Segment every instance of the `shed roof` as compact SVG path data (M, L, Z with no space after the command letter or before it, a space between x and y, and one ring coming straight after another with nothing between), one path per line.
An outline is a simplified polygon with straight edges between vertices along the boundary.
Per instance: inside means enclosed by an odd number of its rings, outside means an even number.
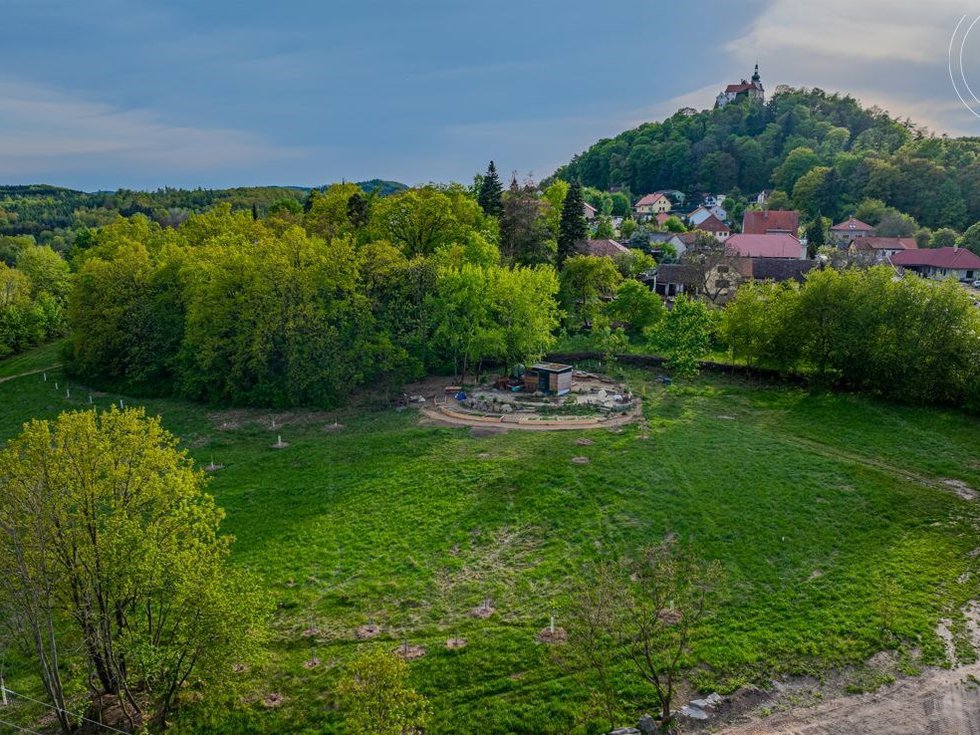
M573 370L573 366L565 364L550 362L543 362L532 365L530 369L546 372L560 373Z

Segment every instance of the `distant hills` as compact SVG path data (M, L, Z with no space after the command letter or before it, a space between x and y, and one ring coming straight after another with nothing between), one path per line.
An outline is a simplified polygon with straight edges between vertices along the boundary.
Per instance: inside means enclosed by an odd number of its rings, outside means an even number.
M122 189L112 192L88 192L41 184L0 186L0 236L28 236L62 249L71 238L74 231L107 223L118 215L144 214L164 224L172 224L191 214L203 211L221 203L229 203L233 209L255 209L262 213L276 202L287 199L303 202L310 191L310 187L271 186L265 187L242 187L222 189L184 189L168 187L151 192ZM368 193L386 196L408 188L405 184L378 178L358 183Z
M596 143L557 171L556 176L602 190L625 190L635 198L657 190L678 189L691 196L701 193L727 193L743 199L764 190L776 189L775 206L799 208L806 219L821 215L838 221L871 199L914 217L918 227L963 229L980 220L980 139L937 137L909 120L900 120L877 108L865 108L852 96L781 87L768 103L744 100L700 112L687 107L662 122L651 122Z

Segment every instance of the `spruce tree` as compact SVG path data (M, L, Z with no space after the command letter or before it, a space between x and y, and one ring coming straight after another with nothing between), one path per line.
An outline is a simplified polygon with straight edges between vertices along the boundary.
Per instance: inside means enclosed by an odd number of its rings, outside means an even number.
M491 159L486 173L481 182L478 194L478 203L486 214L499 217L502 210L502 194L503 190L502 185L493 161Z
M587 239L587 223L584 216L584 208L581 184L573 181L563 202L557 242L557 259L560 266L566 258L578 253L579 246Z

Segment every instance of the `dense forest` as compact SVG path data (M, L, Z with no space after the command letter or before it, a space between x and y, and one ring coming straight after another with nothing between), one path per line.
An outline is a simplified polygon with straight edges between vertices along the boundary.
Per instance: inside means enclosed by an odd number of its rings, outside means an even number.
M280 207L302 204L311 189L298 187L243 187L227 189L182 189L168 187L151 192L123 189L113 192L86 192L46 185L0 185L0 257L9 265L13 265L10 237L32 237L36 243L48 245L61 252L67 251L79 235L87 237L86 230L110 223L119 215L143 214L162 225L177 226L192 214L204 212L219 204L227 204L234 210L254 210L256 215L263 215ZM358 184L369 195L387 196L407 188L403 183L374 179ZM317 189L324 192L326 186Z
M746 102L691 114L679 112L662 122L647 123L610 139L601 140L557 171L556 176L602 190L622 188L636 197L658 190L679 189L690 196L699 192L730 193L736 201L764 190L773 190L773 208L798 208L807 220L822 216L837 221L855 212L867 199L911 217L926 228L948 228L960 232L980 220L980 139L936 137L909 121L899 121L878 108L865 109L853 97L813 90L781 88L766 104Z

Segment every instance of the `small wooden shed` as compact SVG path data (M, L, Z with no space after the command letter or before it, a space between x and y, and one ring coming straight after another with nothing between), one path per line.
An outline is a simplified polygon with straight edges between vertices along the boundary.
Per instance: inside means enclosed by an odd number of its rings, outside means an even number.
M524 385L526 390L558 395L563 395L570 392L572 380L573 366L557 363L538 363L530 367L524 374Z

